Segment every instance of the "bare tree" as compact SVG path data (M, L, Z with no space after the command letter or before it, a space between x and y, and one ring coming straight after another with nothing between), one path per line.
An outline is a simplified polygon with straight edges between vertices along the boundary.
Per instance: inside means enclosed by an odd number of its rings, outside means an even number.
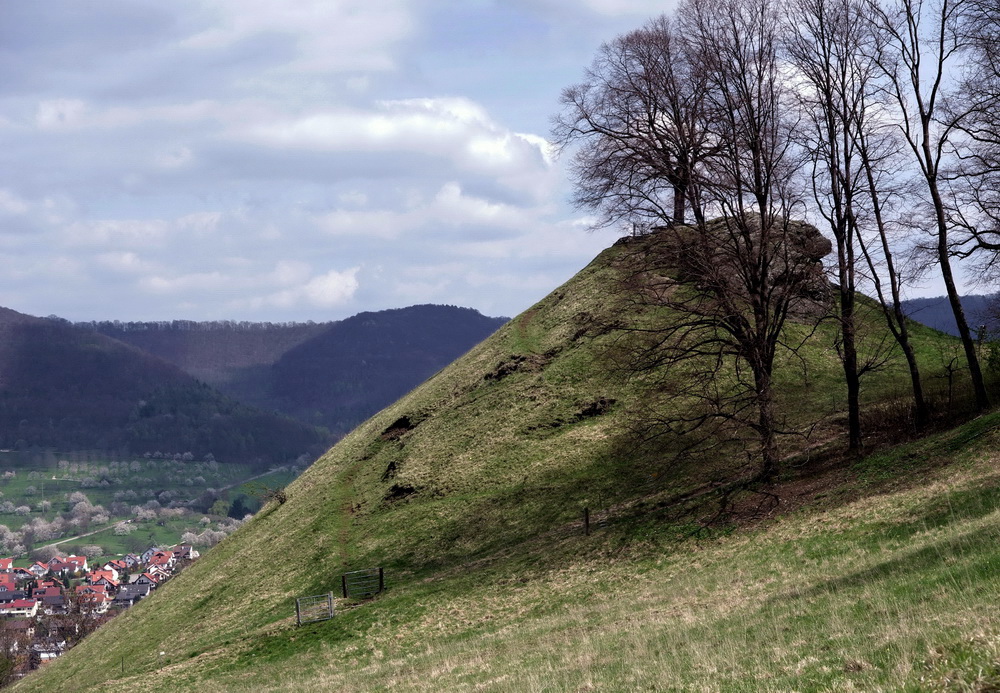
M778 466L772 370L786 320L802 299L812 253L796 253L801 226L791 222L800 200L794 181L801 162L792 136L795 128L779 58L781 26L778 4L766 0L691 0L679 8L681 27L707 71L709 130L714 142L714 153L707 161L703 192L707 208L721 214L713 229L701 223L694 244L688 244L688 256L695 262L699 285L711 293L717 327L732 338L737 359L750 371L756 411L755 429L760 443L761 478L771 478Z
M904 190L895 153L900 142L887 129L884 75L873 58L882 39L870 21L864 0L798 0L790 5L787 53L800 78L797 92L803 113L799 137L810 158L813 197L818 212L826 222L836 243L841 335L841 354L847 391L850 450L861 449L860 385L863 374L883 361L883 354L872 352L859 361L856 293L862 268L867 269L867 280L873 285L891 334L904 352L909 367L914 394L916 426L920 429L928 419L919 372L901 303L902 280L887 218L890 202Z
M578 145L571 170L576 183L575 204L598 213L598 226L646 227L672 223L683 224L688 204L699 219L698 170L710 147L704 119L705 76L699 63L690 59L684 42L677 35L669 18L663 16L602 46L584 81L565 90L560 98L564 109L554 120L553 136L561 146Z
M839 291L839 319L841 335L841 356L847 389L849 449L856 452L862 448L862 437L859 400L861 374L858 359L855 307L857 284L855 239L858 233L857 201L862 195L862 181L856 141L856 132L864 107L864 91L874 69L855 53L863 27L856 20L852 0L799 0L790 6L787 52L802 81L798 96L803 115L800 138L810 159L813 197L835 240Z
M647 440L668 437L684 455L718 446L722 440L739 441L751 454L755 469L749 480L771 480L779 468L778 436L786 430L774 409L773 370L779 348L794 352L809 335L796 342L786 341L783 327L790 317L816 324L826 309L822 303L826 286L820 259L830 252L830 242L806 223L785 221L780 228L770 230L764 242L751 217L736 223L724 216L700 225L665 228L635 244L636 252L626 254L623 264L628 269L624 295L638 306L621 314L638 316L635 322L621 325L628 336L616 357L628 376L642 379L663 397L665 406L646 400L645 409L636 419L638 437ZM753 244L769 244L766 277L750 266L746 233L754 236ZM752 438L746 440L743 431L752 432Z
M951 263L955 224L947 205L948 171L963 131L975 109L975 104L961 102L949 82L950 76L960 70L959 59L972 45L964 29L964 14L972 5L969 0L868 0L869 17L885 40L875 45L877 51L873 57L887 78L898 112L899 126L924 183L929 211L934 227L936 257L959 332L974 388L977 410L987 409L989 402L974 340L960 300Z
M704 95L699 104L697 132L712 147L703 149L697 175L701 213L696 213L694 226L673 225L659 229L654 243L643 243L630 277L634 299L664 307L661 321L650 325L647 313L631 331L637 335L627 368L637 373L684 372L683 398L701 404L660 423L660 430L691 431L714 421L734 422L753 431L757 445L757 479L772 479L780 464L777 437L780 431L774 404L773 371L786 320L812 297L819 271L818 258L829 252L829 243L808 225L790 221L798 200L794 184L798 161L778 54L780 25L777 5L749 0L691 0L680 7L677 36L684 36L684 56L697 66Z
M968 115L959 123L967 139L955 176L957 183L953 188L952 220L966 233L956 246L956 254L962 257L973 257L976 273L981 282L995 283L1000 277L1000 13L995 4L986 0L968 0L962 18L962 33L968 43L966 67L960 95Z
M895 133L883 128L879 130L863 128L859 132L858 147L860 163L864 171L865 192L868 199L868 223L859 228L858 242L869 272L868 276L880 305L888 328L903 352L908 368L914 401L914 424L917 431L922 430L929 421L930 414L923 390L922 378L913 346L910 340L908 320L903 310L902 297L903 287L911 276L916 277L924 268L919 266L909 276L905 272L905 263L900 263L893 243L894 229L900 226L896 213L896 207L905 196L899 192L907 187L899 183L898 170L893 163L899 150Z

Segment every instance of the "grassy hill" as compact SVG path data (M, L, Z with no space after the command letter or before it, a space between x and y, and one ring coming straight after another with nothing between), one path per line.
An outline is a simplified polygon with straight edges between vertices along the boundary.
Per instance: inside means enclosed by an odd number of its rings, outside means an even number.
M624 310L614 297L624 251L610 247L575 278L408 395L362 424L288 487L285 504L272 503L183 574L51 665L15 686L18 691L88 690L127 691L169 683L170 690L497 690L986 690L1000 683L1000 621L996 610L1000 485L994 450L1000 437L1000 415L991 415L851 462L840 457L843 417L833 330L825 324L778 367L779 402L787 428L801 433L782 442L788 456L782 477L766 488L723 496L719 492L744 472L746 458L732 448L706 456L685 456L682 441L637 439L635 422L671 404L639 379L622 378L614 356L629 336L611 328ZM333 621L295 628L294 597L339 590L341 572L383 566L390 590L372 603L339 603ZM905 369L897 357L865 379L869 428L887 440L904 417ZM916 330L927 375L937 374L954 345L937 331ZM872 317L864 343L880 345L878 322ZM592 536L583 535L582 509L591 511Z

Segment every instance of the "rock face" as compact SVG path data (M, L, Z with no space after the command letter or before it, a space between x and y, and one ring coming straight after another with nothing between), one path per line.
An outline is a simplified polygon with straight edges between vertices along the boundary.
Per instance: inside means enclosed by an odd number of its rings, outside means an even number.
M652 233L662 250L666 268L672 269L679 280L716 294L750 301L751 285L765 276L769 288L788 293L794 305L793 312L813 314L827 304L830 286L821 261L832 252L832 243L815 227L805 222L779 219L765 233L761 232L759 217L753 216L740 223L728 218L718 218L700 226L659 227ZM768 272L754 276L756 264L765 260L769 263Z

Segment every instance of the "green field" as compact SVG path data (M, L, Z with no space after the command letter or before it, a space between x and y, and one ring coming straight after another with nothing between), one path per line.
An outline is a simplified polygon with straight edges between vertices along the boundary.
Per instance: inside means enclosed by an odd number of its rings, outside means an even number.
M58 453L50 451L35 454L0 450L0 524L9 530L0 537L6 555L19 554L14 565L30 565L33 551L54 544L63 552L79 551L82 546L101 546L105 557L119 556L127 552L140 552L152 545L176 545L185 532L202 533L205 529L218 530L236 501L250 514L260 507L262 492L271 487L282 487L294 479L299 470L287 466L262 475L247 465L231 465L208 461L139 458L108 460L93 452ZM95 510L85 513L76 508L82 493ZM136 506L151 510L143 517L136 517ZM124 521L131 532L127 534L115 530ZM63 518L63 522L49 531L44 527ZM25 526L37 530L42 529L25 537ZM13 550L19 544L24 552Z

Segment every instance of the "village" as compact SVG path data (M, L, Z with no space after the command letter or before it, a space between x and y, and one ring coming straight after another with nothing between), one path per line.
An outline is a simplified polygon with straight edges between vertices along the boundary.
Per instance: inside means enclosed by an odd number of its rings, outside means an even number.
M27 567L14 567L12 558L0 558L0 679L8 681L55 659L101 625L147 596L155 589L199 557L199 552L191 545L181 544L167 548L151 547L140 554L129 553L119 558L90 566L87 556L55 556L46 562L36 561Z

